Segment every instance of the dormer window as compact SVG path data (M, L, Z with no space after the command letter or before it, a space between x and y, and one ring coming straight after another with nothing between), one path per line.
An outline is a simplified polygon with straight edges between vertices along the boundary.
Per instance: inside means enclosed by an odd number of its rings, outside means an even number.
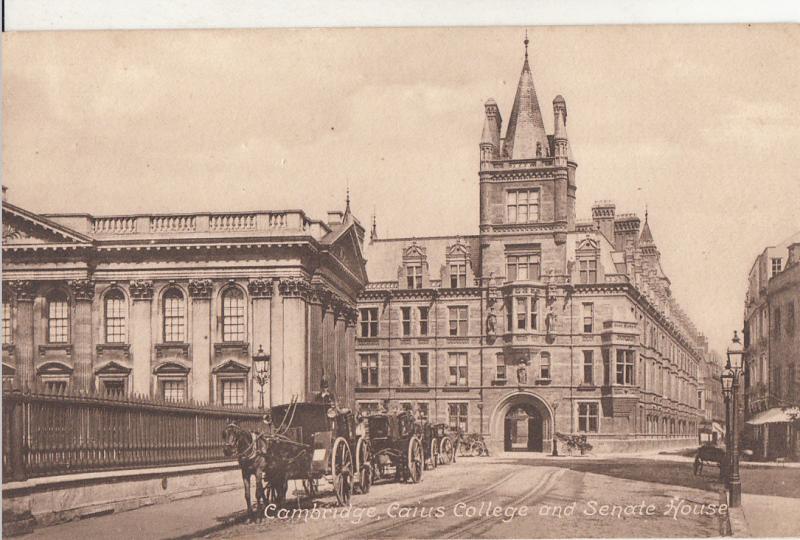
M412 289L422 289L422 269L421 265L407 265L406 268L407 288Z
M507 191L507 223L526 223L539 221L539 190L535 189L525 189L521 190L511 190Z
M450 288L462 288L466 287L467 276L466 269L466 263L450 263Z

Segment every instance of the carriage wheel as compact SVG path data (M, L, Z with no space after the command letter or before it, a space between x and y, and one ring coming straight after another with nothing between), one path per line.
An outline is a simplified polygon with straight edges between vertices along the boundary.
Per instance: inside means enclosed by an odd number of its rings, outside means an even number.
M473 457L479 457L483 455L483 446L481 442L475 441L470 447L470 455Z
M439 461L439 445L437 439L433 438L431 441L430 449L431 461L433 470L438 467Z
M440 452L442 464L446 465L451 463L454 459L453 444L449 437L445 437L441 442L440 448Z
M343 506L349 504L353 489L352 474L352 455L347 441L340 436L334 443L331 460L331 472L333 476L333 483L338 505Z
M407 466L409 477L412 483L418 483L421 479L424 466L424 457L422 444L419 438L415 436L412 436L409 441L409 445L407 455Z
M363 493L367 493L372 483L372 458L370 446L364 438L359 438L356 447L356 452L355 469L359 474L359 480L356 486Z
M306 494L309 498L313 497L317 495L319 490L318 487L318 479L313 478L303 479L303 486Z

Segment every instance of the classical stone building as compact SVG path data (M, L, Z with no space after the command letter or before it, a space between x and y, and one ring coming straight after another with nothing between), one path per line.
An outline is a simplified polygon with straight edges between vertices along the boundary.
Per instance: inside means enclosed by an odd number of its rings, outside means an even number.
M70 387L232 405L258 405L260 388L254 384L252 358L260 348L270 357L271 379L265 390L266 403L285 403L295 395L303 400L318 389L324 372L338 398L351 403L355 378L354 344L357 296L367 281L361 250L365 231L349 211L330 213L327 223L315 220L298 211L99 216L81 214L39 215L3 201L3 377L24 384L39 382L52 388Z
M749 422L744 431L745 444L753 449L757 456L764 458L785 457L800 457L800 438L798 434L798 422L786 422L785 409L800 407L800 329L797 320L800 309L800 232L778 245L765 248L756 258L749 274L744 313L745 376L744 417Z
M495 448L550 451L554 432L585 433L597 449L632 449L697 440L696 429L703 416L699 402L699 366L704 360L701 336L670 294L670 282L660 266L660 254L647 221L632 214L617 214L613 202L595 203L590 221L576 221L577 168L567 133L567 102L559 95L553 101L554 126L551 134L546 133L526 51L524 63L504 136L500 109L493 99L485 102L485 124L479 145L479 172L475 190L480 199L479 231L464 236L379 239L375 223L365 249L369 283L359 298L359 333L356 339L359 379L355 397L360 408L403 407L416 409L433 420L484 434Z

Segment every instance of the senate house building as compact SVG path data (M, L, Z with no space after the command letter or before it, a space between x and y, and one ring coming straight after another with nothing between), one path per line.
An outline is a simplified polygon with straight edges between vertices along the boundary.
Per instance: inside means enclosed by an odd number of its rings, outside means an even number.
M487 100L473 195L480 199L479 229L453 237L381 238L374 219L369 236L348 207L319 222L299 210L248 212L96 216L81 214L40 215L3 201L3 379L20 383L93 390L241 406L259 404L252 359L261 348L268 355L272 373L265 393L270 404L310 398L325 376L340 404L363 410L410 408L429 419L483 435L493 449L551 451L555 433L585 434L596 450L633 450L696 441L697 425L704 419L700 371L707 342L673 298L654 235L645 216L617 212L614 202L595 202L588 220L577 220L575 205L580 182L567 131L568 105L561 95L552 100L554 120L551 133L545 126L528 59L526 51L514 101L505 120L496 101Z
M258 405L260 393L254 382L251 358L261 350L270 357L271 377L265 389L266 403L285 403L296 395L302 401L318 390L324 372L332 390L345 401L353 396L356 298L367 282L361 248L365 231L349 211L329 213L327 222L314 220L297 210L263 212L104 216L78 214L37 215L3 201L3 377L24 384L38 382L51 389L70 388L241 406Z

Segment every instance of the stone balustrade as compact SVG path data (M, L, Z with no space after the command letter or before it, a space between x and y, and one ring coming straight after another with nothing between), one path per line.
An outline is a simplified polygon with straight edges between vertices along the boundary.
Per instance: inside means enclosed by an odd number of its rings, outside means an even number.
M88 217L88 230L92 235L102 239L110 239L116 236L125 236L175 234L202 234L252 232L275 233L305 233L319 239L331 230L325 223L310 219L302 211L296 210L287 211L239 212L216 213L101 216Z

